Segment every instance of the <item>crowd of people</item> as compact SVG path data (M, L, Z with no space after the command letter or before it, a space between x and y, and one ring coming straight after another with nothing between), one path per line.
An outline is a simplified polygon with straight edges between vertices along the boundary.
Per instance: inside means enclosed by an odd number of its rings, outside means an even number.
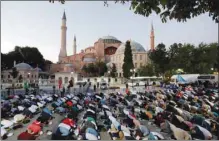
M128 95L125 93L116 92L108 94L89 91L84 93L66 94L59 95L55 94L49 94L43 93L36 95L26 94L28 95L14 95L5 100L1 100L2 104L2 108L1 135L2 139L6 139L12 133L11 131L21 128L24 124L28 124L27 129L19 134L17 137L18 140L32 140L39 139L42 134L46 134L51 137L50 140L101 140L102 138L100 132L106 132L110 136L112 140L162 140L167 139L188 140L197 139L204 140L219 139L219 95L217 90L209 89L205 89L189 85L189 86L159 88L155 89L145 89L145 92L134 92L128 89L127 90ZM53 131L44 131L44 127L51 125L54 119L54 114L58 114L64 117ZM156 127L160 131L154 130L151 126ZM11 121L9 117L14 118ZM34 117L36 120L31 121Z

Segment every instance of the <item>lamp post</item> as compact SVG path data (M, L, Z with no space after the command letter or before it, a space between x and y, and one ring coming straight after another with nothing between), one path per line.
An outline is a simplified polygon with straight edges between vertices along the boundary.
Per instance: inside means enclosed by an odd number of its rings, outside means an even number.
M110 71L108 71L108 86L109 86L110 80ZM109 92L109 87L108 88L108 94Z
M136 71L135 69L131 69L130 72L132 73L132 77L131 76L132 81L132 89L133 87L133 79L132 78L133 78Z
M28 76L29 76L28 80L29 78L29 82L30 84L30 79L31 75L30 77L31 73L29 71Z
M73 80L71 79L73 76L73 72L71 72L70 82L71 80L73 84ZM75 89L73 87L74 92L75 94ZM71 89L70 87L69 94L71 90ZM73 85L74 87L74 84Z

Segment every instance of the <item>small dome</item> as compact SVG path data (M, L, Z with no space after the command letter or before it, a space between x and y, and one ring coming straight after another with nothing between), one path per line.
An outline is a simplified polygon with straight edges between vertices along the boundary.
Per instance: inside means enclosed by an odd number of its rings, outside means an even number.
M16 64L15 66L18 70L21 69L32 69L32 68L29 64L25 63L18 63L20 64Z
M42 69L38 67L36 68L35 68L38 72L42 72Z
M130 43L132 51L133 52L146 52L146 51L143 46L139 43L136 42L132 40L131 39ZM125 43L124 43L120 45L116 52L116 54L124 53L125 51Z

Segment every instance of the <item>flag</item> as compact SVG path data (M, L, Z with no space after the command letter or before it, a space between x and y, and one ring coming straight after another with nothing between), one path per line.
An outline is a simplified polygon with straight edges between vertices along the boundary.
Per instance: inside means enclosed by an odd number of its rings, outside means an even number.
M59 90L61 88L62 84L62 80L60 78L58 82L59 86Z
M29 86L27 82L24 82L24 88L27 89L29 88Z

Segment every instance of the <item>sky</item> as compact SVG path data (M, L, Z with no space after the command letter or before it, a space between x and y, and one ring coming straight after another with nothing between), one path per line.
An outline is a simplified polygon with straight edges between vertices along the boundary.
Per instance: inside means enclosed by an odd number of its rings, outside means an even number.
M175 20L168 21L167 23L162 23L159 15L153 14L147 18L140 15L136 15L133 11L129 10L129 4L121 5L123 4L115 4L110 2L108 7L104 6L104 1L94 1L90 2L86 1L67 1L64 5L58 2L52 3L48 1L1 1L1 53L7 53L13 50L15 46L24 46L37 47L39 51L43 54L44 58L57 63L61 44L61 18L65 9L67 20L67 54L72 56L73 50L73 43L74 35L76 35L77 41L77 53L89 46L93 46L95 41L104 36L110 35L115 37L124 43L127 40L131 39L139 43L148 51L150 47L150 36L151 24L153 23L155 35L155 44L164 43L167 47L174 43L190 43L196 45L202 42L206 43L217 42L218 36L218 25L206 14L204 14L195 18L191 19L184 23L180 23Z

